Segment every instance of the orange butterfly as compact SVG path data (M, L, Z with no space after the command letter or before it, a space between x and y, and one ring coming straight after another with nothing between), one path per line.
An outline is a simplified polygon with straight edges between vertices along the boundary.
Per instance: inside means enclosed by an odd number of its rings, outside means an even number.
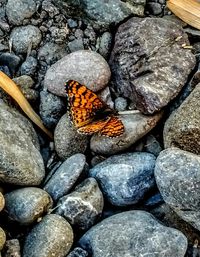
M110 108L93 92L86 87L87 86L82 85L78 82L73 80L66 81L66 90L68 101L69 112L74 125L79 133L81 133L90 135L97 132L101 135L109 137L115 137L119 136L124 133L124 128L123 124L120 119L116 116L116 112Z

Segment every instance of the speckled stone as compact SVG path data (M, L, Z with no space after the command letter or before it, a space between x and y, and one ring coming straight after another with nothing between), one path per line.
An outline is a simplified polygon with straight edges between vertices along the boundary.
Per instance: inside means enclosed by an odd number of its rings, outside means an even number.
M90 89L94 91L98 91L104 88L108 82L110 78L111 72L110 74L110 69L107 63L103 57L99 54L95 52L87 50L80 50L67 55L53 65L48 69L44 80L44 84L48 89L51 93L61 96L66 96L65 87L64 88L65 82L71 79L76 80L80 83L84 84Z
M69 223L65 219L58 215L54 214L50 214L45 216L39 224L35 225L31 231L26 238L23 250L23 257L51 257L49 256L63 257L68 253L73 243L73 232L71 227Z
M65 257L88 257L88 253L86 251L79 247L76 247L73 251L69 253L70 254Z
M160 256L171 257L173 256L184 257L187 249L187 238L178 230L164 226L153 217L155 216L143 211L128 211L117 214L105 219L101 222L93 227L83 235L78 244L84 249L87 250L90 255L97 257L107 256L112 257L117 257L128 256L135 257L142 256L140 257Z
M2 211L5 205L5 199L2 193L0 191L0 211Z
M191 93L185 100L178 109L173 112L165 123L163 135L164 141L164 148L173 147L177 147L183 150L195 153L196 154L200 154L200 111L199 113L200 107L200 82Z
M75 154L62 163L62 164L54 173L47 182L44 187L44 191L45 189L52 197L56 202L60 197L61 197L67 194L69 191L73 186L83 171L86 164L86 159L84 155L82 154Z
M6 194L5 197L6 202L5 209L10 220L13 220L23 225L27 225L32 223L49 211L53 204L52 200L49 194L45 191L39 188L33 187L26 187L28 188L23 188L12 191Z
M58 203L58 208L56 209L56 213L62 216L68 220L70 224L77 228L82 230L86 230L90 227L97 221L101 214L103 209L104 203L103 195L102 194L95 179L93 178L88 178L82 182L79 186L77 186L73 192L61 198Z
M0 227L0 252L2 250L6 240L6 235L3 229Z
M20 68L20 71L21 75L28 75L33 76L35 74L38 64L37 59L31 56L28 56L24 62L22 64Z
M12 239L10 240L6 240L6 242L4 248L4 257L21 257L21 253L20 244L18 239Z
M87 147L89 140L87 136L78 133L71 122L69 116L66 114L62 116L62 117L58 123L55 130L54 137L55 143L55 147L56 151L60 158L64 160L74 154L79 153L84 153Z
M168 148L160 153L157 159L155 169L155 176L158 187L161 194L165 202L183 219L188 222L197 229L200 230L200 212L199 201L200 193L199 189L200 181L200 158L199 156L186 151L181 150L177 148Z

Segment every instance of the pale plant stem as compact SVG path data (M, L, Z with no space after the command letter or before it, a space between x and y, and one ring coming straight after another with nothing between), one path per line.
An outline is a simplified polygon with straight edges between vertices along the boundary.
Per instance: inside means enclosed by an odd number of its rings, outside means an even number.
M137 114L142 113L138 110L129 110L127 111L121 111L117 113L120 115L126 115L133 114Z

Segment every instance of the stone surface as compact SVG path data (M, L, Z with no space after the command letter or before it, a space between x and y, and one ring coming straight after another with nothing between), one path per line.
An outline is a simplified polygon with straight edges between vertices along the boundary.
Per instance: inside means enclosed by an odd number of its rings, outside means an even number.
M71 227L67 221L63 218L58 215L54 214L50 214L45 216L39 224L35 225L31 231L26 238L23 250L23 257L46 257L50 256L63 257L68 253L72 245L73 241L73 232Z
M163 150L160 144L157 140L153 135L149 134L146 139L145 146L144 144L144 148L143 150L150 153L155 154L153 155L158 156L161 151Z
M4 247L4 257L21 257L21 253L20 244L18 239L10 239L12 240L7 240Z
M42 36L40 31L36 26L30 25L25 26L15 27L12 31L10 35L10 39L12 43L13 49L18 53L27 53L28 49L29 48L31 47L32 49L36 48L39 44L41 40Z
M103 195L102 194L95 179L93 178L89 178L84 180L81 184L77 186L73 192L61 198L58 202L58 209L56 209L56 213L64 217L73 226L81 230L86 230L92 226L97 221L101 214L103 209L104 203Z
M127 211L110 217L104 220L86 232L80 240L79 244L82 248L87 250L89 254L96 257L100 257L104 256L115 257L127 256L136 257L140 256L143 257L150 257L154 256L159 257L163 256L168 257L177 256L184 257L187 247L187 239L182 233L175 229L169 228L162 225L149 213L142 211Z
M72 155L76 153L84 153L87 147L88 143L88 138L86 135L82 135L77 132L70 120L69 116L66 114L62 116L62 117L58 123L55 130L54 134L55 146L56 151L60 158L64 160Z
M93 135L90 142L90 146L91 150L98 154L109 155L115 154L128 148L150 131L157 123L161 117L163 113L159 113L153 116L147 116L143 115L140 113L137 113L133 114L120 115L120 119L121 119L125 128L125 132L120 136L115 138L110 138L97 135Z
M44 191L45 189L52 197L56 202L60 197L61 197L67 194L73 186L83 171L86 164L86 159L84 155L82 154L77 154L73 155L65 161L62 164L54 173L47 182L44 187Z
M15 74L19 67L21 61L19 56L15 55L16 54L5 52L7 53L2 53L0 56L0 66L7 66L9 70L12 75Z
M111 72L110 74L110 69L107 63L101 55L95 52L87 50L80 50L67 55L50 67L47 71L45 77L44 84L48 89L51 93L61 96L66 96L65 89L65 82L71 79L76 80L80 83L84 84L89 88L94 91L98 91L104 88L108 82L110 78Z
M122 97L117 97L115 100L115 109L118 111L125 111L127 107L128 104L126 99Z
M112 34L108 32L104 32L101 37L100 40L99 49L99 53L106 59L107 59L110 53L110 51L112 43Z
M0 211L2 211L5 205L5 199L2 193L0 191Z
M37 136L30 122L24 117L21 114L7 106L3 101L0 101L0 146L1 144L0 153L0 181L4 183L9 183L17 185L39 185L43 179L45 174L44 166L42 158L39 149L38 141Z
M30 18L35 12L36 10L36 1L32 0L8 0L7 4L6 5L6 14L8 18L9 22L15 25L20 25L23 23L24 19Z
M149 153L126 153L124 154L111 156L104 161L98 164L91 169L90 168L89 174L96 179L101 187L103 193L106 198L112 205L121 206L126 206L135 204L142 200L143 200L145 194L152 189L155 185L154 171L155 161L156 160L155 156Z
M21 75L26 75L33 76L35 74L37 67L38 64L37 59L31 56L28 56L25 61L26 62L23 62L20 68Z
M0 252L2 250L6 240L6 235L3 229L0 227Z
M183 150L195 153L200 154L200 112L199 114L200 106L200 100L199 102L200 94L200 82L192 92L185 100L178 109L173 112L165 123L163 135L165 148L172 147L177 147Z
M76 247L73 251L69 253L70 254L65 257L88 257L88 253L86 251L79 247Z
M49 194L45 191L39 188L33 187L26 187L28 188L23 188L12 191L6 194L5 197L6 202L5 209L7 213L9 219L17 222L21 224L22 225L28 225L32 223L49 211L53 204L52 200Z
M129 98L136 106L141 111L147 114L151 114L161 109L165 106L176 96L177 96L183 86L186 82L189 75L195 64L195 59L190 49L186 49L181 46L184 44L189 45L188 39L182 28L173 22L159 18L132 18L120 26L115 37L115 44L112 53L111 53L110 64L116 89L121 95Z
M157 159L155 169L155 176L158 187L161 194L165 202L183 219L188 222L197 229L200 230L200 224L199 220L200 216L199 199L200 195L199 191L200 177L199 171L200 167L200 158L199 156L186 151L181 150L177 148L168 148L160 153Z

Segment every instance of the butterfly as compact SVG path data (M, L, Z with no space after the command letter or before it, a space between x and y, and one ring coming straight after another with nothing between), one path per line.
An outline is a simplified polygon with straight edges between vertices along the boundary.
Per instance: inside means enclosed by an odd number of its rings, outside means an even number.
M95 133L99 133L101 135L109 137L116 137L122 135L124 131L124 125L118 117L116 111L112 109L105 103L92 91L85 86L74 80L68 80L65 85L68 101L68 107L70 116L73 123L78 132L84 134L91 135Z

